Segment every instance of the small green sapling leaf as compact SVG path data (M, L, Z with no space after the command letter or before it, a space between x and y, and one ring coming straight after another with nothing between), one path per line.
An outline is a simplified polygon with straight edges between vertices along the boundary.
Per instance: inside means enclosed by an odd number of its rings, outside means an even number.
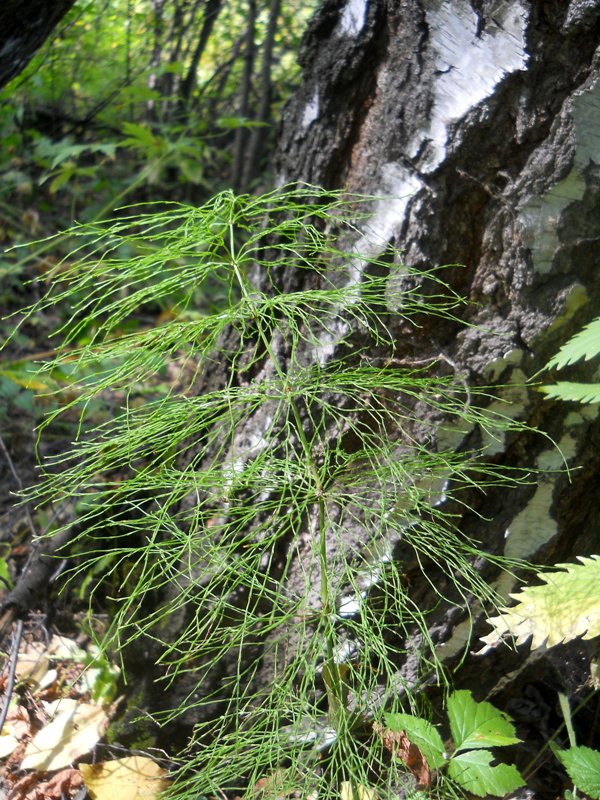
M506 714L497 709L488 702L476 702L469 691L465 690L454 691L448 700L448 715L453 739L455 743L457 752L469 749L511 745L522 741L516 737L514 726Z
M493 755L489 750L472 750L455 756L450 762L448 769L448 775L464 789L480 797L488 795L502 796L526 784L525 783L515 766L503 764L491 766Z
M563 765L576 787L586 793L593 800L600 800L600 752L588 747L582 746L573 747L567 750L561 750L551 745L553 752Z

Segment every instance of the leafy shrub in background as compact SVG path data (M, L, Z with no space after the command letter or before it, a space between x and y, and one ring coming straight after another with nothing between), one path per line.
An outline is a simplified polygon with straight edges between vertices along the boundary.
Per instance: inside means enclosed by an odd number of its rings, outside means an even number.
M44 480L32 495L40 502L77 501L80 512L77 575L95 575L91 603L99 602L112 580L120 584L111 599L113 615L103 646L122 650L142 636L157 649L168 686L189 687L165 721L194 712L199 720L172 793L179 798L243 791L268 778L273 796L294 790L305 796L333 797L348 785L391 791L404 767L384 758L368 723L383 705L399 713L416 710L415 685L404 680L401 666L420 640L420 680L444 679L426 628L429 609L414 604L393 544L408 548L427 581L434 572L453 588L457 604L494 603L494 593L472 565L482 554L477 544L463 537L446 509L448 497L460 504L462 489L515 480L496 473L474 453L439 452L432 445L435 429L460 422L498 431L517 423L485 412L456 376L436 377L435 362L413 366L395 358L397 321L413 324L425 314L453 320L461 302L436 272L415 272L402 265L398 251L370 257L352 247L365 200L303 186L253 197L223 192L198 209L174 204L164 212L126 217L72 231L82 242L79 259L58 266L51 291L30 313L58 304L74 308L62 330L58 357L47 369L66 364L82 376L68 409L79 408L83 422L89 402L109 392L122 392L122 408L115 416L79 438L70 452L46 464ZM171 308L164 324L145 328L127 326L145 305L158 303ZM142 390L166 373L177 375L169 392L144 403ZM198 311L198 294L217 290L218 298ZM310 288L284 292L281 281ZM439 603L452 601L435 584ZM290 574L303 575L302 585L290 584ZM435 417L416 416L415 405Z
M104 216L130 197L144 201L149 184L152 196L174 199L202 199L226 185L245 180L245 190L268 172L278 114L300 77L296 56L306 22L317 5L316 0L286 0L276 3L250 3L246 0L165 3L149 0L113 0L106 4L77 0L61 24L17 79L0 92L0 204L3 214L0 237L24 242L72 224L73 219L88 220ZM240 164L246 154L248 158L242 176Z

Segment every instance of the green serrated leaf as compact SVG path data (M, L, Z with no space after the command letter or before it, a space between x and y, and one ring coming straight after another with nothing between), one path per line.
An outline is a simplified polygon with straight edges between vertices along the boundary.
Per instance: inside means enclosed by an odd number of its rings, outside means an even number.
M472 750L456 756L450 761L448 772L449 776L464 789L478 796L483 797L487 795L502 796L526 784L517 769L511 765L502 764L491 766L493 755L489 750Z
M574 363L582 359L588 360L600 353L600 316L590 323L563 345L555 356L550 360L546 366L548 368L561 368Z
M487 702L475 702L470 691L464 690L454 691L448 700L448 715L452 734L456 747L457 752L468 749L510 745L522 741L515 736L515 729L508 716Z
M574 401L582 403L596 403L600 402L600 384L592 384L569 382L566 381L546 386L540 387L540 391L546 395L548 399L555 399L567 401Z
M132 148L142 153L148 157L153 156L157 153L163 154L169 150L170 142L155 134L147 127L126 121L123 125L123 130L128 136L119 142L119 147Z
M112 143L95 143L93 144L71 145L60 146L57 151L55 156L50 165L50 169L55 169L64 162L80 156L85 153L93 154L98 153L105 155L114 160L117 145Z
M148 127L134 123L128 122L123 122L123 131L130 137L120 144L142 144L148 147L152 147L156 145L157 139L150 129Z
M528 587L510 596L518 601L516 605L503 611L501 615L488 619L495 631L482 639L487 645L493 645L507 633L516 637L517 645L532 637L531 648L534 649L544 644L548 647L580 637L590 639L600 635L600 556L579 557L580 564L557 564L558 571L538 574L544 585Z
M446 762L445 749L440 735L436 728L426 720L409 714L397 713L389 713L384 715L387 727L394 732L404 732L410 741L420 749L431 768L436 769L442 767Z
M59 191L76 173L76 166L74 162L70 161L65 161L62 165L60 170L56 177L51 182L49 188L51 193L53 194Z
M553 746L553 751L565 768L574 785L590 796L594 800L600 800L600 752L584 746L579 746L562 751Z

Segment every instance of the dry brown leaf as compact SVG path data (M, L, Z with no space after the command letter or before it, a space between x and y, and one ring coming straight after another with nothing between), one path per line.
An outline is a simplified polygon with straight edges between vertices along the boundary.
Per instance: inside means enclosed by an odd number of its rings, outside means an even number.
M7 800L24 800L31 788L38 784L39 780L38 776L32 773L29 773L18 779L14 784L8 796Z
M72 797L83 785L83 781L80 770L70 768L62 770L53 776L47 781L42 781L37 783L25 794L14 795L14 789L9 800L61 800Z
M94 765L82 764L80 768L87 789L93 800L151 800L167 788L166 771L151 759L140 756L133 756Z
M81 756L91 751L105 731L108 724L108 716L101 706L81 702L67 698L45 704L48 714L52 717L51 721L39 731L27 747L21 769L34 769L38 771L53 771L67 766Z
M417 745L411 742L404 732L396 732L389 729L378 723L372 725L375 732L381 740L385 748L389 750L393 755L400 758L416 779L418 788L425 788L431 786L431 774L429 766L425 757Z
M55 669L50 669L50 659L66 660L85 659L85 653L74 640L62 636L54 635L47 646L41 642L30 642L17 656L16 676L18 681L27 681L38 692L50 686L56 681L58 674Z
M296 787L289 770L285 769L276 769L274 772L257 780L252 789L252 794L260 794L264 798L281 798L293 794Z

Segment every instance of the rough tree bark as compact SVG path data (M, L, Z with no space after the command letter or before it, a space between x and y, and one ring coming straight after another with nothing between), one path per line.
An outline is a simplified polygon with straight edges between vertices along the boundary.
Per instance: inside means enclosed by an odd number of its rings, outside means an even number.
M0 88L21 72L55 27L74 4L75 0L24 0L6 0L0 9Z
M497 463L541 469L535 485L521 491L489 493L479 510L491 521L487 524L466 515L463 527L495 552L548 564L573 560L576 555L597 553L600 545L596 520L600 428L597 408L549 403L525 384L573 332L600 312L600 285L596 279L600 228L600 4L597 0L368 0L327 0L314 18L302 45L303 84L284 114L279 153L280 182L301 180L390 198L374 204L371 233L402 248L406 262L413 266L463 264L444 273L453 287L471 301L464 318L477 328L431 327L398 345L415 358L443 353L476 385L497 384L495 406L549 433L576 471L570 477L550 470L561 467L558 451L540 436L509 436L488 449ZM525 725L535 704L537 729L549 723L556 688L572 692L582 685L588 666L585 647L576 645L554 649L538 659L500 650L465 664L458 677L482 696L492 693ZM449 663L465 643L465 619L441 612L432 631ZM428 595L429 588L415 587L415 597ZM513 588L505 575L501 588L506 592ZM512 679L499 684L500 677L513 670Z

